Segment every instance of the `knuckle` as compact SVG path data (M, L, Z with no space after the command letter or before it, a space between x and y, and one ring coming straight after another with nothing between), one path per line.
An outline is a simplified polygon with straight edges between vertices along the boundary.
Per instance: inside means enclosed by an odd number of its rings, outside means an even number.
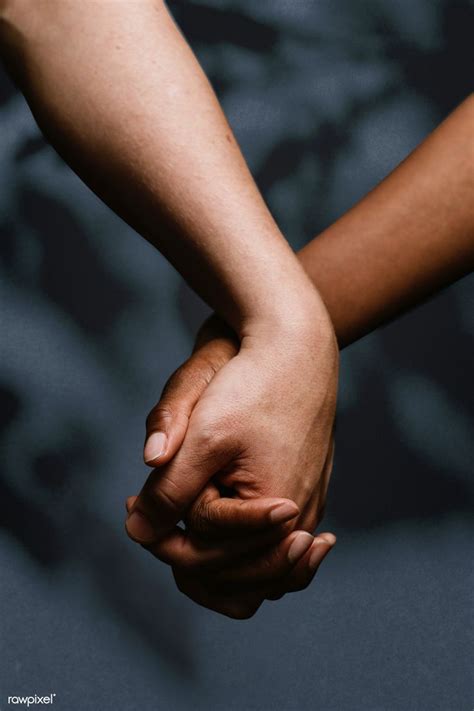
M212 421L210 422L203 422L201 426L202 427L200 435L200 443L205 451L212 451L222 443L224 438L222 427Z
M224 352L222 348L214 344L213 347L212 354L208 351L206 354L202 353L200 357L200 361L202 366L200 376L208 385L214 377L219 371L228 361L231 356Z
M169 480L162 479L159 484L154 486L150 491L151 498L161 511L162 509L169 511L173 514L178 514L181 510L183 506L183 502L178 488L174 483Z
M196 534L206 534L212 527L211 523L210 508L208 502L198 502L193 505L190 511L187 518L189 525Z
M189 360L184 363L180 365L168 379L166 382L162 392L161 399L163 399L169 396L172 390L176 388L180 389L184 386L189 382Z
M173 413L172 409L168 406L164 405L160 402L151 410L147 416L146 421L146 426L147 430L151 430L159 423L164 423L170 421L173 417Z
M172 546L168 546L165 541L163 544L159 540L154 546L154 555L173 569L173 571L179 570L183 576L187 575L189 568L190 551L184 544L178 547Z
M227 449L229 437L228 432L222 422L217 423L212 421L204 421L199 424L200 428L197 445L197 450L199 453L199 462L212 460L217 455Z
M196 354L194 354L177 369L167 381L163 390L162 399L169 397L174 389L187 392L191 390L200 392L206 388L209 384L218 370L217 359L213 359Z

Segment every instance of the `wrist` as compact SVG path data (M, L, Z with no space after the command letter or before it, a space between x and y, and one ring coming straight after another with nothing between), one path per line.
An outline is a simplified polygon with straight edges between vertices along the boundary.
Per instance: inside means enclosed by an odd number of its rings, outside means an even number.
M335 338L333 326L326 308L317 290L311 285L303 284L302 288L290 290L280 291L277 297L269 301L268 308L250 315L243 320L239 333L241 340L247 342L254 339L261 341L301 341L314 345L332 342Z
M310 299L292 305L293 309L289 310L284 306L275 320L256 320L250 323L241 342L240 354L245 357L249 357L259 373L263 374L268 386L267 390L273 398L286 397L291 393L290 399L308 403L321 392L319 388L337 382L339 357L338 345L329 315L319 299Z

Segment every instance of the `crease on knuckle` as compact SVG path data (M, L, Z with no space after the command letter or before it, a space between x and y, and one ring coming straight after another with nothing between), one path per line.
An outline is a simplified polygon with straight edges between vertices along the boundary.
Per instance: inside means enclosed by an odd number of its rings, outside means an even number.
M222 350L216 347L212 357L207 353L201 353L200 358L203 364L203 368L200 374L202 378L206 380L208 385L214 377L230 359L233 356L229 353L223 353Z
M196 534L205 534L214 529L211 517L210 508L209 504L206 502L200 502L193 506L188 516L189 526Z
M150 493L151 497L160 510L171 511L172 514L177 514L181 512L183 505L182 499L179 491L179 487L170 480L161 479L159 485L151 488Z
M174 414L171 408L165 405L158 404L150 411L146 418L146 428L148 432L156 428L157 424L172 420L174 415Z
M205 452L212 453L224 440L222 428L220 426L210 423L203 426L199 437L200 445L204 448Z
M223 453L228 451L228 433L222 423L216 423L210 422L201 424L198 442L196 449L196 457L193 464L201 467L203 462L209 462L223 455Z
M168 398L173 388L187 391L191 390L200 392L207 387L220 368L217 363L217 359L212 359L208 356L200 354L194 354L174 372L165 385L162 395L162 400Z

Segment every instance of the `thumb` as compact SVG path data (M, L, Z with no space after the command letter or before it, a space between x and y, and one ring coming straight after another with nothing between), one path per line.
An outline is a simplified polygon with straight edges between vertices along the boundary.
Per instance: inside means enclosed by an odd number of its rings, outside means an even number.
M222 343L216 340L208 343L197 351L181 366L172 375L167 382L159 401L150 412L146 421L146 436L144 448L144 462L152 467L161 466L170 461L177 452L182 444L187 431L190 416L194 408L204 391L220 368L230 359L229 349L225 350Z
M227 466L232 457L232 452L229 444L230 435L226 433L207 435L198 424L190 425L183 443L178 452L167 465L150 473L138 497L134 502L126 522L126 528L129 536L138 543L149 544L168 534L183 517L201 491L212 477L225 466Z

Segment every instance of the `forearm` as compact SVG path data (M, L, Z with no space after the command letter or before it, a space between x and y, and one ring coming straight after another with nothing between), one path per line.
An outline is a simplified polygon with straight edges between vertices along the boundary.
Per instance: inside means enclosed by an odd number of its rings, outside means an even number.
M309 281L279 231L257 189L212 90L191 51L160 0L141 0L137 2L107 2L55 0L8 0L3 4L1 34L4 56L46 136L78 174L106 202L165 255L196 291L243 335L248 323L264 317L270 321L298 318L298 309L292 312L292 305L307 298L323 310Z
M417 304L435 292L472 271L474 263L474 98L470 96L397 168L359 203L300 251L298 256L305 269L317 287L329 311L340 345L347 345L408 308Z

